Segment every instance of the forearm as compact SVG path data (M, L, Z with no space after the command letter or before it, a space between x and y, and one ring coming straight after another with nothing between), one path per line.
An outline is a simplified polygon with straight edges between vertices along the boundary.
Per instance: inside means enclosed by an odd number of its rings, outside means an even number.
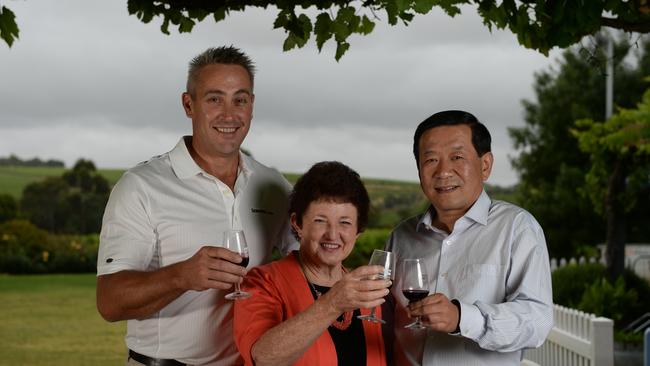
M325 301L323 297L317 301L304 311L297 315L281 323L267 331L253 346L251 350L252 358L257 366L272 365L291 365L304 354L307 350L316 340L340 314L331 306Z
M498 304L489 304L478 302L472 305L468 304L461 304L462 309L460 327L462 335L474 340L484 349L503 352L508 352L537 347L544 341L553 324L553 314L552 303L544 303L533 300L519 300Z
M178 265L171 265L152 272L123 271L112 274L97 276L97 306L102 317L108 321L114 321L143 318L155 313L160 310L185 292L177 273Z

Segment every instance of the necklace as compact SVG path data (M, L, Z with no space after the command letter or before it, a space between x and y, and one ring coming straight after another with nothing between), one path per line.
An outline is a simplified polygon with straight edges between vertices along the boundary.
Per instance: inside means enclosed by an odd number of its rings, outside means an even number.
M341 317L340 315L330 326L343 331L349 328L350 324L351 325L353 313L352 311L347 311L342 314L342 319L343 320L339 320ZM316 294L316 300L321 297L322 293L316 289L315 285L311 283L308 279L305 271L303 265L299 252L297 254L297 258L299 262L302 274L305 278L312 293Z

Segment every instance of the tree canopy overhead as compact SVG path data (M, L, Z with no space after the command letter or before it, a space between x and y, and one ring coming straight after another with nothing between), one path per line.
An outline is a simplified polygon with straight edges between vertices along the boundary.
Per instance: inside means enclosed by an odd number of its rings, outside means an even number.
M555 46L563 48L578 42L583 36L596 33L601 27L610 27L631 32L650 33L650 0L591 0L587 1L527 0L371 0L360 1L340 0L299 0L128 0L128 11L146 24L156 18L162 19L161 31L168 34L170 26L177 28L179 32L190 32L197 23L207 19L222 21L232 12L243 11L249 7L266 8L275 7L278 11L273 27L284 30L287 35L283 45L285 51L298 47L303 47L313 35L319 52L329 39L336 43L336 60L340 59L350 46L348 39L351 34L367 35L373 31L376 22L386 22L392 26L400 22L407 24L417 16L427 14L437 7L453 17L461 12L460 5L467 5L476 9L488 28L508 29L517 35L520 45L546 53ZM19 34L14 12L3 6L0 10L0 36L10 47Z

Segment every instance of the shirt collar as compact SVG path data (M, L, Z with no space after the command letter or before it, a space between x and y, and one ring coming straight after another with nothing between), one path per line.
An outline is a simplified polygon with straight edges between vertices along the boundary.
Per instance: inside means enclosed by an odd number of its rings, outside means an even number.
M205 172L194 160L191 156L187 147L187 144L191 143L191 136L183 136L174 148L169 153L170 161L174 172L180 179L184 179L192 177ZM253 171L251 168L251 158L244 154L240 150L239 155L240 157L238 167L238 177L243 173L244 178L247 179L252 175Z
M491 200L484 189L479 196L479 197L468 211L459 219L466 218L470 219L482 225L486 225L491 201ZM422 216L417 225L418 230L423 226L432 230L439 231L431 224L435 213L435 209L431 204Z
M203 171L193 159L190 154L186 144L191 142L191 136L183 136L174 148L170 151L169 155L172 168L176 175L181 179L189 178L201 173Z

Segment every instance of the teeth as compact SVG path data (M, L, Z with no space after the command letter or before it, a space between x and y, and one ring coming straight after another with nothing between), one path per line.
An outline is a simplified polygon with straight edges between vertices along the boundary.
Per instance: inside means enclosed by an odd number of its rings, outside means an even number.
M236 130L236 128L232 127L216 127L217 131L223 133L234 133Z
M336 249L340 247L340 246L336 244L332 244L325 243L321 244L321 245L327 249Z

